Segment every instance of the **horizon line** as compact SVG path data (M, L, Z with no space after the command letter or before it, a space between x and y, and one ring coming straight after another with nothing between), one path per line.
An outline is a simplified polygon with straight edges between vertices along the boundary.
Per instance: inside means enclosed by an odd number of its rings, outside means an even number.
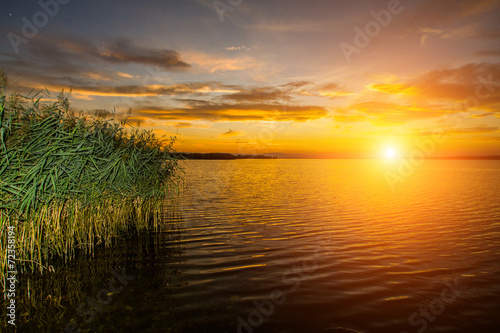
M176 154L200 154L204 155L213 154L225 154L235 156L250 156L248 157L257 156L274 157L274 159L388 159L383 157L330 157L312 156L307 154L301 155L303 154L276 153L249 154L238 154L234 153L222 152L181 152L177 151ZM454 155L452 156L435 156L423 157L422 159L426 160L431 159L496 159L500 159L500 155ZM394 160L408 159L408 157L402 157L400 158L394 158Z

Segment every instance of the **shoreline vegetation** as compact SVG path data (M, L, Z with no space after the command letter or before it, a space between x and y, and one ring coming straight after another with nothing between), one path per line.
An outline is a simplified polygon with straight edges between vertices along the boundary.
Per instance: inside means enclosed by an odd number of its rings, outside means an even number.
M4 273L8 270L7 243L9 227L15 230L15 257L16 269L21 272L51 270L53 261L73 259L76 251L92 254L96 245L110 245L113 238L128 231L158 229L161 225L162 211L165 199L178 193L182 170L173 146L175 138L165 141L159 140L153 132L131 127L123 120L119 122L108 118L112 113L101 110L92 115L75 115L63 93L56 99L38 93L25 96L15 93L6 96L7 76L0 71L0 249L1 253L0 268ZM1 283L4 288L6 280L4 274Z

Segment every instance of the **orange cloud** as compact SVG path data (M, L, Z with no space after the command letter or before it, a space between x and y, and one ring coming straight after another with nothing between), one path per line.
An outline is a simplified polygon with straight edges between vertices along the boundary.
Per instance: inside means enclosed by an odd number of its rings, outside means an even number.
M362 92L359 98L348 106L337 108L336 120L343 122L354 122L367 120L376 125L383 126L391 126L405 123L416 120L422 120L441 116L446 112L455 111L478 110L483 113L467 115L471 117L484 117L488 115L497 115L500 110L500 83L492 79L500 76L500 63L493 64L469 64L456 68L433 70L412 79L403 80L391 78L388 82L377 82L367 85L369 89Z
M392 126L402 124L414 120L436 117L443 115L444 110L439 111L418 107L414 105L409 105L387 102L366 101L354 103L343 109L336 109L339 113L344 114L348 111L355 111L359 116L347 116L344 118L340 117L339 119L346 121L359 121L364 117L375 125L384 126Z
M192 103L189 107L183 108L165 108L154 106L141 106L133 113L139 116L159 120L198 120L221 121L292 121L303 122L309 120L322 118L327 116L327 112L325 108L320 106L305 106L274 104L228 104L222 103L218 104L212 103Z
M369 89L389 94L397 95L397 94L414 96L419 94L419 90L415 87L410 86L403 84L371 84L370 86L369 84Z

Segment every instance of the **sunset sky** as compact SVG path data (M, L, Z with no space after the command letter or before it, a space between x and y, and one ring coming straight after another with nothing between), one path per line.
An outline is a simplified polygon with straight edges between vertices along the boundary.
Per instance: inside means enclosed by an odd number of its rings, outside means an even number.
M72 89L71 104L76 110L115 109L119 115L131 108L130 120L161 135L177 136L176 150L188 152L225 152L245 154L281 153L318 157L377 157L390 148L405 156L434 139L433 156L478 155L500 155L500 1L470 0L411 1L383 0L358 1L336 0L325 1L243 0L130 1L64 0L20 1L3 0L0 12L0 68L7 72L11 83L9 92L48 88L56 97L58 91Z

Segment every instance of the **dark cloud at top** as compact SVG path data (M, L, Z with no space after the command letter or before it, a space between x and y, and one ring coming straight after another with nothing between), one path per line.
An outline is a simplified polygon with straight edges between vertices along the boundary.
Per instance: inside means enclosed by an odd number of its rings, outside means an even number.
M107 61L115 63L136 63L148 65L158 66L166 70L183 69L189 68L190 65L180 60L180 55L178 52L170 50L165 50L151 49L139 47L127 40L119 40L117 41L112 41L99 50L98 56Z
M48 85L53 84L71 85L78 84L93 84L97 81L117 79L116 70L109 69L109 64L140 64L150 66L156 66L165 71L182 71L187 69L191 66L180 59L180 54L176 51L164 49L157 49L141 47L125 39L104 41L99 43L83 37L70 37L47 35L39 35L28 42L16 57L9 53L0 54L0 67L7 71L8 75L21 76L27 79Z

